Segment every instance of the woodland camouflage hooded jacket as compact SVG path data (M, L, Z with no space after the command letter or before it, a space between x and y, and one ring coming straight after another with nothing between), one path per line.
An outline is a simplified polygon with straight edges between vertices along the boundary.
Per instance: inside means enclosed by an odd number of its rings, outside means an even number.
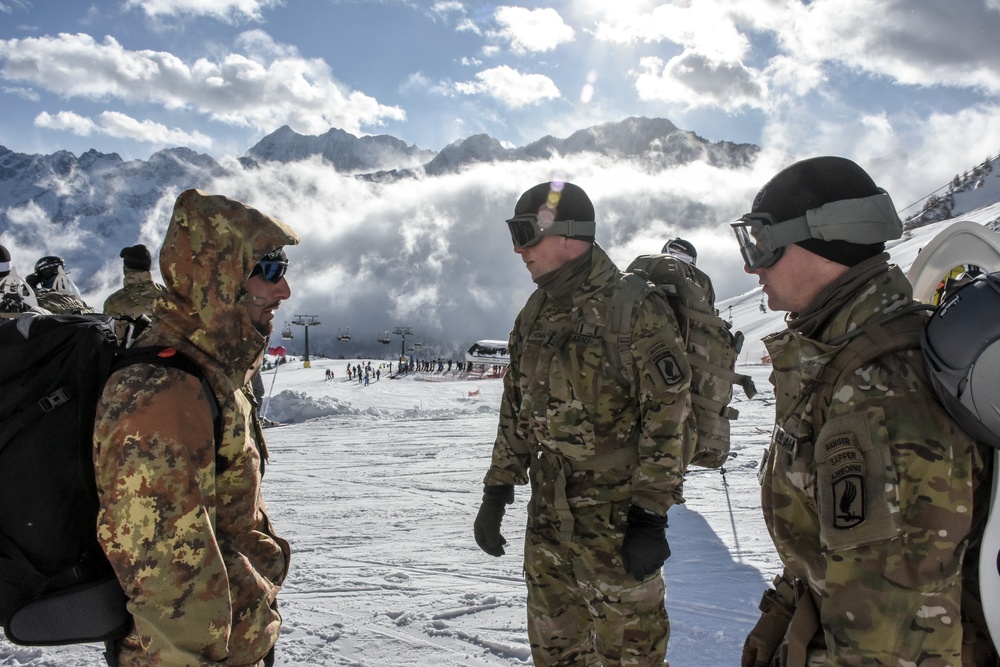
M263 437L244 389L261 362L267 341L252 325L243 304L245 280L261 257L275 248L298 243L298 235L283 223L231 199L190 189L179 196L158 258L166 290L154 304L153 323L139 345L170 345L199 364L216 398L221 415L221 441L216 452L211 406L199 379L180 370L147 364L130 365L110 376L97 412L94 455L100 502L98 537L129 598L136 628L123 644L119 665L257 665L278 639L281 620L275 600L289 565L289 546L271 530L261 492Z

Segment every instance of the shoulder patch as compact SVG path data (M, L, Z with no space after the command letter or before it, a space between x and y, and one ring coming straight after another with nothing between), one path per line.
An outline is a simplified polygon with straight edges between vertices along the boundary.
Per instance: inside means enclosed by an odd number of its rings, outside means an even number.
M854 434L847 433L835 436L823 442L822 449L829 471L829 481L831 485L834 504L832 515L834 528L841 529L853 528L865 522L865 481L867 476L864 456Z
M663 341L654 345L650 350L650 358L660 374L665 383L669 386L676 385L684 380L685 375L678 364L671 347Z

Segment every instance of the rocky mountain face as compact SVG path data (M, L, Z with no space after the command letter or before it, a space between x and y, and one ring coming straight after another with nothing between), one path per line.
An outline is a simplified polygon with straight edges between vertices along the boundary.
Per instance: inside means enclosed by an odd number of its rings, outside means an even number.
M388 180L410 176L420 172L430 176L456 172L473 164L500 161L528 161L588 153L619 159L634 159L653 171L702 159L712 167L735 168L746 166L759 152L759 147L751 144L738 144L724 141L713 143L692 132L679 129L669 119L629 118L622 121L602 124L578 131L565 138L547 136L523 147L507 148L494 138L481 134L458 140L444 148L430 161L418 168L377 172L367 177L377 180Z
M46 225L19 224L27 220L47 220L58 229L73 225L93 229L101 236L113 236L122 228L136 229L166 189L190 187L190 183L206 182L225 173L225 169L210 156L184 148L165 149L154 154L147 160L124 161L116 154L105 154L90 150L77 157L65 150L48 155L30 155L13 152L0 145L0 239L16 226L19 234L29 242L53 231Z
M931 223L959 216L1000 200L1000 155L996 155L960 175L956 174L949 183L927 197L918 211L905 219L905 224L908 229L915 229Z
M708 141L691 132L679 129L667 119L630 118L577 131L564 138L547 136L520 148L508 148L488 135L475 135L454 142L438 152L419 148L387 135L357 137L336 128L318 136L300 135L285 125L262 139L241 157L221 163L212 157L183 147L161 150L146 160L123 161L117 153L106 154L91 150L78 157L65 150L48 155L27 155L0 146L0 239L16 234L21 245L46 247L46 235L73 227L115 244L118 237L134 239L164 194L192 187L201 187L240 170L259 168L268 163L288 163L317 158L337 172L369 180L390 182L402 178L456 173L472 165L496 161L528 161L588 153L620 159L630 159L653 170L702 159L714 167L733 168L747 165L760 150L755 145Z
M356 137L342 130L333 128L320 136L309 136L298 134L287 126L283 126L249 149L246 158L287 163L318 156L339 172L359 173L400 168L416 167L435 158L435 151L420 149L388 135Z

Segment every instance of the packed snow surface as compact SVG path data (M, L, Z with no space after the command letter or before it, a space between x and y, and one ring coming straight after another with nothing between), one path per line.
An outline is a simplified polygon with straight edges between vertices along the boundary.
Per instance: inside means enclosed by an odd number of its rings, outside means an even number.
M266 416L287 425L265 430L270 456L263 489L276 530L293 544L292 566L279 600L285 624L277 649L277 665L438 666L530 665L521 559L527 489L522 487L503 521L508 553L500 559L485 555L474 542L472 527L481 497L483 476L489 464L503 381L476 373L416 373L389 380L383 367L381 379L368 385L347 380L345 360L313 359L308 368L298 358L264 373L265 389L271 394ZM733 432L733 458L724 477L717 471L691 469L686 486L687 504L670 510L668 536L673 554L663 567L672 632L667 655L672 667L720 667L737 664L743 639L756 620L759 596L780 567L760 515L755 468L768 439L771 411L766 366L743 368L754 376L761 393L750 402L736 389L741 416ZM102 665L101 646L19 647L0 640L0 664L69 667ZM324 379L327 367L335 373L332 380Z

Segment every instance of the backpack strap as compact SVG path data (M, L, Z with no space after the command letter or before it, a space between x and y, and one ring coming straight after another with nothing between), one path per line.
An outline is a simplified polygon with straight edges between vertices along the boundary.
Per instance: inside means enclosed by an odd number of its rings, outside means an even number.
M200 379L203 388L209 399L213 425L213 436L215 440L217 472L225 468L226 463L219 454L222 438L222 424L221 413L217 399L200 366L189 357L169 346L148 346L128 349L122 352L112 364L111 373L132 364L145 363L179 369Z
M850 332L831 341L831 345L846 344L823 369L814 390L813 413L812 419L814 435L819 432L820 426L825 422L835 390L842 384L844 378L866 365L889 354L912 349L919 349L927 318L921 312L933 310L933 306L920 303L915 303L899 309L881 318L870 320Z
M632 387L638 387L638 378L632 348L632 326L636 311L648 293L654 289L654 285L643 276L635 273L625 273L617 286L606 314L606 334L619 351L623 374Z

